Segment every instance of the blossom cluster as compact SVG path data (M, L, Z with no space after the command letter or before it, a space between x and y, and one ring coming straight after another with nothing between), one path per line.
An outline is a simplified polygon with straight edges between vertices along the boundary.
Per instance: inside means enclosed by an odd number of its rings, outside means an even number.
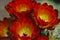
M48 33L46 31L47 35L44 34L44 33L42 33L45 29L48 29L48 30L54 30L54 25L57 25L59 23L60 19L58 19L58 10L54 9L52 5L49 5L47 3L42 4L35 1L35 0L13 0L12 2L9 2L9 4L7 4L5 7L11 17L9 19L8 18L7 19L5 18L2 23L0 22L1 24L0 25L2 25L4 29L4 27L7 27L9 32L8 32L8 35L14 36L12 38L10 36L11 40L49 40L49 36ZM3 36L1 31L1 36ZM6 22L4 23L4 22ZM5 25L4 24L5 24ZM43 31L42 31L43 30Z

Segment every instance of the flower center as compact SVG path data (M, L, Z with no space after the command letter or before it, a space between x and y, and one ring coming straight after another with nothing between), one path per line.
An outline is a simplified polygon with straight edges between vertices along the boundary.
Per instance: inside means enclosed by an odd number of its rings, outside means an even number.
M43 14L44 15L40 15L40 17L43 21L48 22L49 21L48 16Z
M23 28L22 28L19 33L20 36L26 36L24 35L28 36L31 36L31 30L30 32L29 28L25 28L27 27Z
M17 6L16 8L18 13L19 12L24 12L28 10L29 10L27 6L23 5L24 6Z

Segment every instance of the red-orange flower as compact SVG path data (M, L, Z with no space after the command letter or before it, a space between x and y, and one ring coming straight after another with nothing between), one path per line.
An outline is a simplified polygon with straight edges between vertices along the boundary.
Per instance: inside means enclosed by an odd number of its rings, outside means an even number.
M52 5L47 5L47 3L42 4L42 6L39 2L38 5L37 3L34 9L34 15L36 16L38 23L39 21L40 27L41 28L46 28L51 27L58 23L58 11L55 9L53 9Z
M13 27L11 28L11 31L15 34L15 36L17 36L21 38L23 37L25 38L24 36L27 36L27 38L32 37L33 38L32 36L34 36L34 35L36 36L37 34L36 33L38 32L36 31L36 27L34 22L28 18L24 17L17 20L16 22L14 22ZM36 35L35 35L36 34Z
M33 9L35 2L31 0L16 0L18 1L15 0L11 2L6 6L7 11L11 14L16 15L14 16L19 16L20 15L21 17L21 14L24 15L28 13L31 13L29 12Z
M1 21L0 22L0 37L7 37L8 36L7 32L8 34L8 28L12 26L13 20L14 19L9 18L5 18Z
M7 28L3 22L1 20L0 23L0 37L7 37L8 36L7 33L8 32Z

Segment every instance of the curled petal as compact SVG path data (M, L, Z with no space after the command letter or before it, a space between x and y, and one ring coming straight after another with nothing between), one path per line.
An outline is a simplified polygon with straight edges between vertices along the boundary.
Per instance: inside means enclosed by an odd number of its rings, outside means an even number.
M40 36L36 39L39 40L49 40L48 36Z

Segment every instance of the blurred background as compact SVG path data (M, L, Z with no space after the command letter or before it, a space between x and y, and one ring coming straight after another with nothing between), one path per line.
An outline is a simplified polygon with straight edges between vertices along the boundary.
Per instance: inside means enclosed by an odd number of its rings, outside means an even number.
M0 20L1 20L5 17L9 18L10 17L8 13L5 8L5 4L6 5L11 1L13 0L0 0ZM60 18L60 0L36 0L36 1L41 3L41 4L45 3L49 3L48 4L53 6L55 10L56 8L58 11L58 18ZM55 29L53 31L49 31L53 33L51 34L56 37L59 37L60 39L60 23L57 25L55 25Z

